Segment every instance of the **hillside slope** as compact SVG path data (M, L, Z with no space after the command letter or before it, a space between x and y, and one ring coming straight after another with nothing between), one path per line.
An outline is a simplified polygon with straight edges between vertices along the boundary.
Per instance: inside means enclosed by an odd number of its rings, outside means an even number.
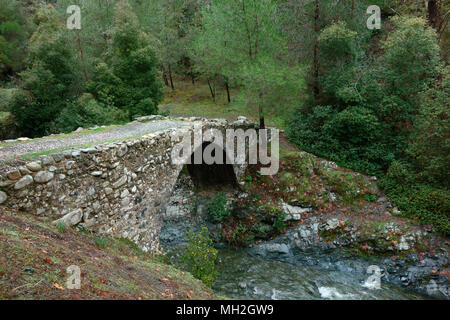
M46 222L25 214L12 212L0 212L0 299L210 299L215 297L212 292L190 274L163 263L160 259L142 252L136 246L124 239L116 239L100 238L83 231L66 230L51 226ZM81 269L81 289L68 289L65 284L71 273L67 273L67 268L73 264Z

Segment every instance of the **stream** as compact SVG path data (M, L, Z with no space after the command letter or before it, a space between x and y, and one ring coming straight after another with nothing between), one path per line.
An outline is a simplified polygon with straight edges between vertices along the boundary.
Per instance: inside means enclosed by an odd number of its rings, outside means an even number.
M256 300L277 300L342 299L363 300L380 299L384 300L421 299L431 299L433 298L397 284L387 283L383 280L379 289L374 288L369 281L371 274L366 273L368 265L375 264L359 259L349 259L342 256L340 252L316 254L304 253L291 260L284 260L268 256L258 256L252 248L229 248L224 243L220 243L215 246L218 250L218 257L216 261L216 270L218 274L213 284L212 288L216 295L235 299ZM185 251L185 235L192 226L197 233L202 225L207 226L210 231L218 227L209 222L207 209L196 201L192 201L193 197L192 188L185 187L186 183L178 183L167 207L160 236L161 246L167 257L173 265L181 268L180 259Z
M252 256L246 248L235 249L223 247L218 248L219 252L215 267L218 274L213 284L212 288L216 295L235 299L256 300L301 300L322 299L355 300L370 300L379 299L384 300L425 299L431 298L399 286L383 283L381 285L381 289L372 289L365 286L365 282L360 277L356 277L353 273L336 270L329 270L314 266L307 266L283 262ZM184 251L184 244L170 245L162 245L173 265L179 265L179 260Z

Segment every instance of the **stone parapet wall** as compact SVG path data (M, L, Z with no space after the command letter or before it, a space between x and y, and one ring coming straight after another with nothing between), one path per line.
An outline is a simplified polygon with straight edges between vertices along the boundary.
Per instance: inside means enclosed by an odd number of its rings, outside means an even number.
M43 156L16 166L9 164L7 171L0 176L0 209L6 208L52 218L55 224L61 223L67 226L79 225L84 228L100 234L106 234L116 238L127 238L138 244L145 251L159 252L159 235L165 206L183 166L182 164L174 165L171 160L171 152L176 142L176 129L170 129L121 142L101 144L90 148L66 151ZM246 128L255 126L242 119L233 123L222 120L210 120L195 118L177 118L177 120L191 121L193 125L179 130L190 131L199 126L204 130L211 128L217 128L224 131L228 128ZM142 118L137 121L154 121L155 119ZM236 167L235 173L242 172L242 167Z

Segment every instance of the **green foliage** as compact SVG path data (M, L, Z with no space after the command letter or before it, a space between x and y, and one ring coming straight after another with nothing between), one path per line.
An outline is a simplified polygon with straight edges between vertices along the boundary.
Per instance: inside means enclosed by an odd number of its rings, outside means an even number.
M448 104L450 93L449 79L448 75L449 69L448 66L442 73L441 80L436 81L431 87L422 94L422 101L419 114L416 118L415 125L410 136L410 142L405 159L401 162L397 161L393 162L382 182L382 186L391 199L406 216L417 218L420 222L432 224L446 236L450 233L449 199L450 195L449 187L450 139L449 113Z
M342 61L347 59L355 54L355 41L358 34L348 28L345 22L339 21L334 23L322 31L318 39L320 52L324 61L329 65Z
M55 120L55 125L58 132L71 132L80 127L87 128L100 125L107 125L127 122L127 113L117 108L106 106L98 102L89 94L84 94L74 104L70 104L62 110L58 117Z
M76 64L65 32L58 19L56 12L52 5L40 8L36 15L36 20L38 27L31 39L30 52L30 64L26 71L21 73L22 87L12 98L10 104L11 111L18 123L24 135L35 137L55 132L54 121L61 111L76 97L79 81L79 77Z
M23 68L25 56L25 47L27 43L27 37L29 28L23 14L22 9L18 1L4 0L0 0L0 79L19 71Z
M231 212L227 204L227 197L225 193L221 192L216 195L209 203L207 208L210 215L212 219L215 223L218 223L222 221L227 217L230 216Z
M162 86L160 81L157 77L159 74L157 70L158 60L149 36L139 28L136 17L128 1L122 0L117 2L115 9L116 13L112 35L112 43L110 51L105 54L105 62L99 61L94 69L93 78L87 85L88 92L92 93L101 104L121 109L127 113L130 120L138 116L153 114L157 113L157 107L162 98Z
M94 238L94 242L97 247L101 249L103 249L105 248L107 243L108 243L108 238L104 236L95 236Z
M419 113L416 119L414 128L410 136L410 144L407 151L410 156L414 171L417 172L417 179L428 184L450 188L450 111L448 106L450 99L450 68L448 65L441 75L441 81L437 81L427 90L422 95L422 102L419 108Z
M435 187L416 183L409 183L414 177L404 169L406 168L394 163L389 170L381 185L385 188L386 193L393 202L402 212L406 217L417 219L419 223L428 224L432 224L435 228L446 236L450 235L450 217L448 213L450 212L450 192L448 189ZM407 181L401 181L400 184L395 184L403 177Z
M211 6L203 8L201 15L201 27L195 30L194 40L191 46L191 56L195 64L197 72L213 82L219 79L233 85L242 86L245 91L246 104L257 107L259 117L263 119L266 109L270 108L282 110L287 108L299 98L301 90L304 86L301 69L290 60L287 53L287 44L282 37L280 20L277 18L279 14L276 2L271 0L220 0L212 2Z
M392 20L396 28L383 43L382 47L385 52L382 61L385 66L383 69L383 77L388 93L397 95L406 101L416 98L418 92L422 91L426 86L430 85L431 81L437 74L440 63L439 58L440 49L437 40L437 36L435 30L427 25L427 23L424 19L415 17L394 17Z
M188 244L185 252L181 259L181 262L186 265L187 270L192 273L195 278L200 279L203 283L209 287L211 287L215 276L216 276L215 263L218 251L213 247L213 243L208 234L208 230L206 227L202 226L200 233L195 233L192 228L187 235Z
M57 226L57 230L62 233L64 233L66 230L66 226L63 222L59 221L61 222L58 222Z
M278 232L281 233L285 230L287 226L285 221L286 215L282 210L277 210L275 215L274 216L273 228Z
M342 165L371 174L382 174L396 157L403 156L408 146L407 131L418 112L419 106L417 93L431 82L439 64L439 48L437 44L435 32L419 18L397 18L393 20L396 28L382 44L386 54L375 59L375 68L368 69L361 53L368 38L349 29L345 23L335 23L324 29L319 36L319 44L321 63L326 68L322 70L320 76L322 88L321 100L330 104L324 106L308 100L290 120L288 134L300 147L315 154L338 161ZM420 48L415 47L414 43L422 43Z

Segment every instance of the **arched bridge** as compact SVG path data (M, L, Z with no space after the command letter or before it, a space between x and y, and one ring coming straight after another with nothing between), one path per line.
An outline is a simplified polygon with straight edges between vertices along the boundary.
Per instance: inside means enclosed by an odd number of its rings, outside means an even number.
M161 121L170 121L178 124L150 133L146 133L116 142L98 142L91 146L82 148L72 147L66 151L48 150L45 154L29 160L17 159L0 159L0 211L5 208L47 217L56 224L61 223L71 226L78 224L89 230L114 237L130 239L146 251L157 252L159 247L159 237L165 206L180 173L185 163L174 163L172 156L173 149L179 142L179 137L200 130L218 129L225 135L226 129L250 129L256 126L240 116L236 122L230 122L221 119L213 120L193 118L160 119L156 117L144 117L133 123L136 125ZM192 164L188 166L188 170L196 183L236 183L245 169L245 165L234 165L226 164L208 166ZM52 142L52 137L16 143L0 143L0 156L10 153L12 144L18 150L32 151L39 144ZM200 147L205 148L208 142ZM56 147L59 141L54 141Z

